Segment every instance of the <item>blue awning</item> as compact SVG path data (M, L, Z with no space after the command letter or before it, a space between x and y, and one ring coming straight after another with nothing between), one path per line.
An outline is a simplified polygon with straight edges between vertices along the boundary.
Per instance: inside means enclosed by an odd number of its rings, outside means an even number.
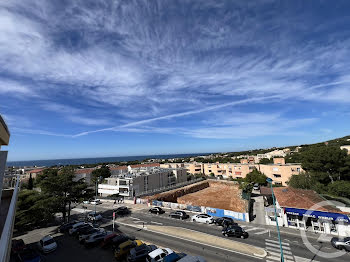
M285 208L285 210L286 214L295 215L301 216L314 218L327 220L339 222L345 222L350 223L350 219L349 216L342 214L329 212L315 211L302 209L290 208Z

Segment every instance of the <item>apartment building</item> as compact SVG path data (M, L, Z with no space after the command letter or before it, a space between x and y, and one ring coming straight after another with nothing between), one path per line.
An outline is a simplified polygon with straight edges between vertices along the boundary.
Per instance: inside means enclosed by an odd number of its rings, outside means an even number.
M0 261L8 262L10 259L11 242L16 209L17 196L19 189L19 176L4 176L5 167L7 159L7 151L0 151L0 215L0 236L1 234L0 243ZM9 143L10 133L6 124L0 114L0 150L2 146L7 146ZM13 188L3 183L5 181L14 178L15 182Z
M187 181L187 174L186 169L182 168L171 168L149 167L137 167L133 168L128 165L127 172L123 172L117 175L113 175L106 179L106 183L98 185L98 193L103 196L117 194L128 197L131 197L139 195L147 191L161 188L177 184L183 182Z
M286 183L292 175L298 175L303 171L300 164L286 164L284 158L274 158L274 163L268 164L259 164L249 163L249 159L241 159L241 163L185 163L184 166L189 174L195 174L202 173L208 176L212 174L216 177L220 175L224 178L228 178L231 177L235 179L240 178L245 178L247 174L256 169L263 173L268 177L272 179L274 184L279 185L286 185Z

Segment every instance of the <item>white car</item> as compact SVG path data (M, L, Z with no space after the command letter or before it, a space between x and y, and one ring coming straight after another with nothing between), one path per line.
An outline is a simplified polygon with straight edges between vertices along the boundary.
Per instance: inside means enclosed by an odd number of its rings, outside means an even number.
M192 222L196 222L210 224L214 222L214 221L213 217L207 214L199 214L192 216L191 219Z
M87 216L88 220L93 221L98 221L102 219L102 218L101 214L93 212L89 212Z
M44 253L49 253L57 249L57 244L53 237L49 235L47 235L39 241L38 245L40 250Z
M90 204L90 200L85 200L84 199L83 204Z
M147 255L146 261L149 262L159 262L163 261L163 258L170 254L174 252L174 251L168 248L163 248L165 249L159 248L151 252Z
M91 203L89 204L96 205L102 204L100 200L99 199L95 199L89 202Z

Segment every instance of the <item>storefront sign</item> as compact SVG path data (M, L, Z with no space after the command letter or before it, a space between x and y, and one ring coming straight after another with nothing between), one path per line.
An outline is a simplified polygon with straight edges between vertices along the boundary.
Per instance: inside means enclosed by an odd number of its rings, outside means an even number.
M316 218L321 219L334 221L339 222L345 222L350 223L350 219L347 215L336 213L329 212L315 211L311 211L303 209L289 208L285 208L286 215L287 214L300 216Z

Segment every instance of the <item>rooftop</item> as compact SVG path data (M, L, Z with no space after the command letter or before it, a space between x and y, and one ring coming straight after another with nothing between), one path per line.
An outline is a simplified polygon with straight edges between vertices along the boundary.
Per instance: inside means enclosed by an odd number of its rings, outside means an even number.
M326 200L312 190L297 189L289 187L275 187L273 190L278 203L282 207L299 208L297 209L313 210L326 212L343 213L341 210L331 205L327 206L320 206L317 204Z
M8 145L9 141L10 133L6 124L1 115L0 116L0 146L3 145Z

